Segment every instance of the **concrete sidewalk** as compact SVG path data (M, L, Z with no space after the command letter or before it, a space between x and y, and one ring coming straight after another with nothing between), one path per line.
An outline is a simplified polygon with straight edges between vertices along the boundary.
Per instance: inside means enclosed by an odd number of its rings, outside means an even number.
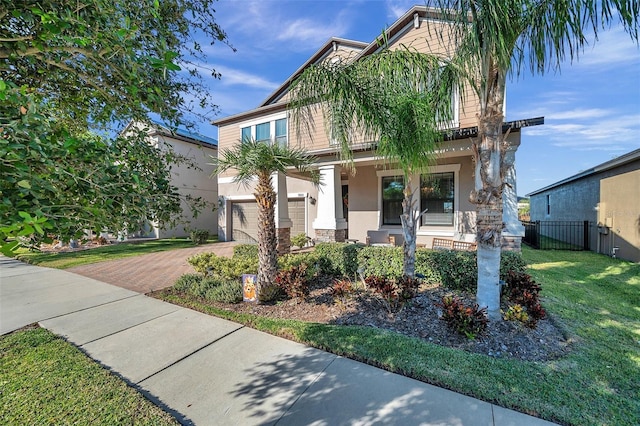
M496 425L542 425L551 423L494 405L251 329L244 326L150 298L138 293L64 271L36 267L0 256L0 335L35 322L72 342L101 364L122 377L156 403L175 415L181 423L204 425L254 425L258 424L299 425L367 424Z

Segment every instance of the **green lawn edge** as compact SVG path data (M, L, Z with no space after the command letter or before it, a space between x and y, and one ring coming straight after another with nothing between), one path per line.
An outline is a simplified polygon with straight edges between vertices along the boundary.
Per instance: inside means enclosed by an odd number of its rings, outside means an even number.
M366 327L328 325L291 320L272 319L226 311L208 305L201 300L167 290L153 295L168 302L184 306L311 346L376 366L508 408L563 424L586 425L640 425L640 401L637 397L640 381L639 329L640 323L640 265L586 252L536 251L524 248L523 255L529 266L529 271L542 286L543 304L551 317L574 340L571 353L561 359L545 362L527 362L503 358L499 359L443 347L421 340L382 330Z
M67 269L72 267L147 254L185 248L192 248L196 246L190 239L163 239L140 242L123 242L80 251L47 253L41 252L30 252L24 249L20 250L13 256L18 260L35 265L59 269ZM218 242L217 238L208 241L207 244L213 244Z
M134 389L93 361L72 344L42 328L29 327L0 337L0 424L9 425L79 424L106 425L122 424L135 425L175 425L179 424L172 416L155 405Z

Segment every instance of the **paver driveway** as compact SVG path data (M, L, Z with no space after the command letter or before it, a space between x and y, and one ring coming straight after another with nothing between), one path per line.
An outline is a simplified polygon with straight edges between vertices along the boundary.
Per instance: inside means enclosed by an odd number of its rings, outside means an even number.
M193 267L187 263L187 258L195 254L206 252L213 252L220 256L232 257L233 253L233 247L238 243L230 242L219 243L147 254L143 255L79 266L67 269L67 271L141 293L146 293L168 287L174 284L177 278L186 273L194 273Z

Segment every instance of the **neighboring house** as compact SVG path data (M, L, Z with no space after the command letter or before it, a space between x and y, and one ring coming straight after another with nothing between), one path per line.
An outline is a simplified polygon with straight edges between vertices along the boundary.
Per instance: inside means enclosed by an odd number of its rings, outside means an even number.
M392 167L385 167L371 148L375 141L361 140L354 144L355 175L348 174L337 157L337 146L327 137L325 122L319 110L312 120L313 134L298 135L289 119L288 105L289 85L307 66L324 61L357 60L381 49L378 39L366 43L338 38L331 38L275 91L255 109L213 121L219 128L219 148L229 148L248 136L269 143L277 143L304 148L318 158L317 165L323 184L318 190L301 176L274 176L273 182L278 194L276 225L278 229L290 228L291 237L303 232L317 241L343 241L347 238L364 242L368 230L387 230L396 237L396 244L403 243L400 219L403 181L401 171ZM475 241L475 206L467 200L474 185L474 169L470 139L477 135L477 113L480 102L466 89L467 98L463 99L457 94L452 101L455 113L452 138L443 144L436 164L429 175L415 175L416 198L422 209L429 209L420 219L416 242L430 246L433 237ZM219 240L255 241L257 234L256 206L252 187L247 188L233 183L234 172L230 171L218 177L220 199ZM391 49L404 45L425 52L443 51L442 41L428 29L427 21L439 23L428 8L417 6L412 8L387 29L386 36ZM523 228L518 220L514 162L516 149L520 145L521 127L543 123L541 118L508 123L503 130L510 129L505 157L512 167L506 177L509 184L505 191L505 242L519 249ZM285 238L288 232L279 232L279 238Z
M528 194L530 198L530 212L532 221L586 221L591 224L590 250L640 263L640 148L633 151L553 184Z
M139 236L161 238L184 237L189 235L189 231L193 229L209 230L211 236L217 235L218 205L217 176L211 177L214 167L212 157L217 159L218 143L215 139L183 129L172 130L162 123L152 120L150 128L148 132L150 144L161 149L171 150L177 154L191 159L201 170L190 168L183 164L172 166L172 185L178 188L181 197L191 196L200 197L207 202L207 207L195 217L183 198L182 205L183 215L178 224L172 228L162 228L156 223L150 223L147 228L138 233ZM139 123L129 123L122 133L126 133L131 126L144 127Z

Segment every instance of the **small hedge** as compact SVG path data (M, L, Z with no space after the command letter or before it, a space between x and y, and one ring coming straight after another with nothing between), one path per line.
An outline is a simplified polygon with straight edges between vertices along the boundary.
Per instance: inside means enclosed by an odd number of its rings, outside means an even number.
M197 245L205 244L207 241L209 237L209 230L195 229L190 232L190 238L193 243Z
M199 274L186 274L178 278L173 287L175 290L212 301L216 302L233 303L238 303L242 300L243 294L242 289L242 285L238 280L231 281L227 281L216 278L209 277L205 277Z
M239 257L246 258L256 258L257 260L258 254L258 246L255 244L241 244L234 247L233 252L233 258Z
M278 261L279 269L284 272L305 264L309 279L318 274L340 277L355 278L359 271L364 277L375 276L397 278L403 275L403 251L401 247L368 247L356 244L336 243L318 243L312 253L291 254L280 257ZM417 249L416 255L415 273L422 276L423 282L432 284L439 283L448 288L463 290L475 290L477 280L477 259L476 252L464 251ZM196 271L209 277L221 280L237 280L243 274L256 274L258 267L258 250L256 245L245 244L234 247L234 254L232 258L219 257L212 253L202 253L187 259ZM504 281L510 271L521 273L525 271L526 264L519 253L502 251L500 276Z
M206 276L226 280L231 280L238 279L243 274L256 274L258 269L258 260L257 256L253 257L236 256L235 253L232 258L220 257L213 253L201 253L191 257L187 260L194 268L198 272Z
M333 276L343 276L354 277L358 268L358 252L363 246L345 243L318 243L315 247L315 255L317 256L320 270L321 273Z

